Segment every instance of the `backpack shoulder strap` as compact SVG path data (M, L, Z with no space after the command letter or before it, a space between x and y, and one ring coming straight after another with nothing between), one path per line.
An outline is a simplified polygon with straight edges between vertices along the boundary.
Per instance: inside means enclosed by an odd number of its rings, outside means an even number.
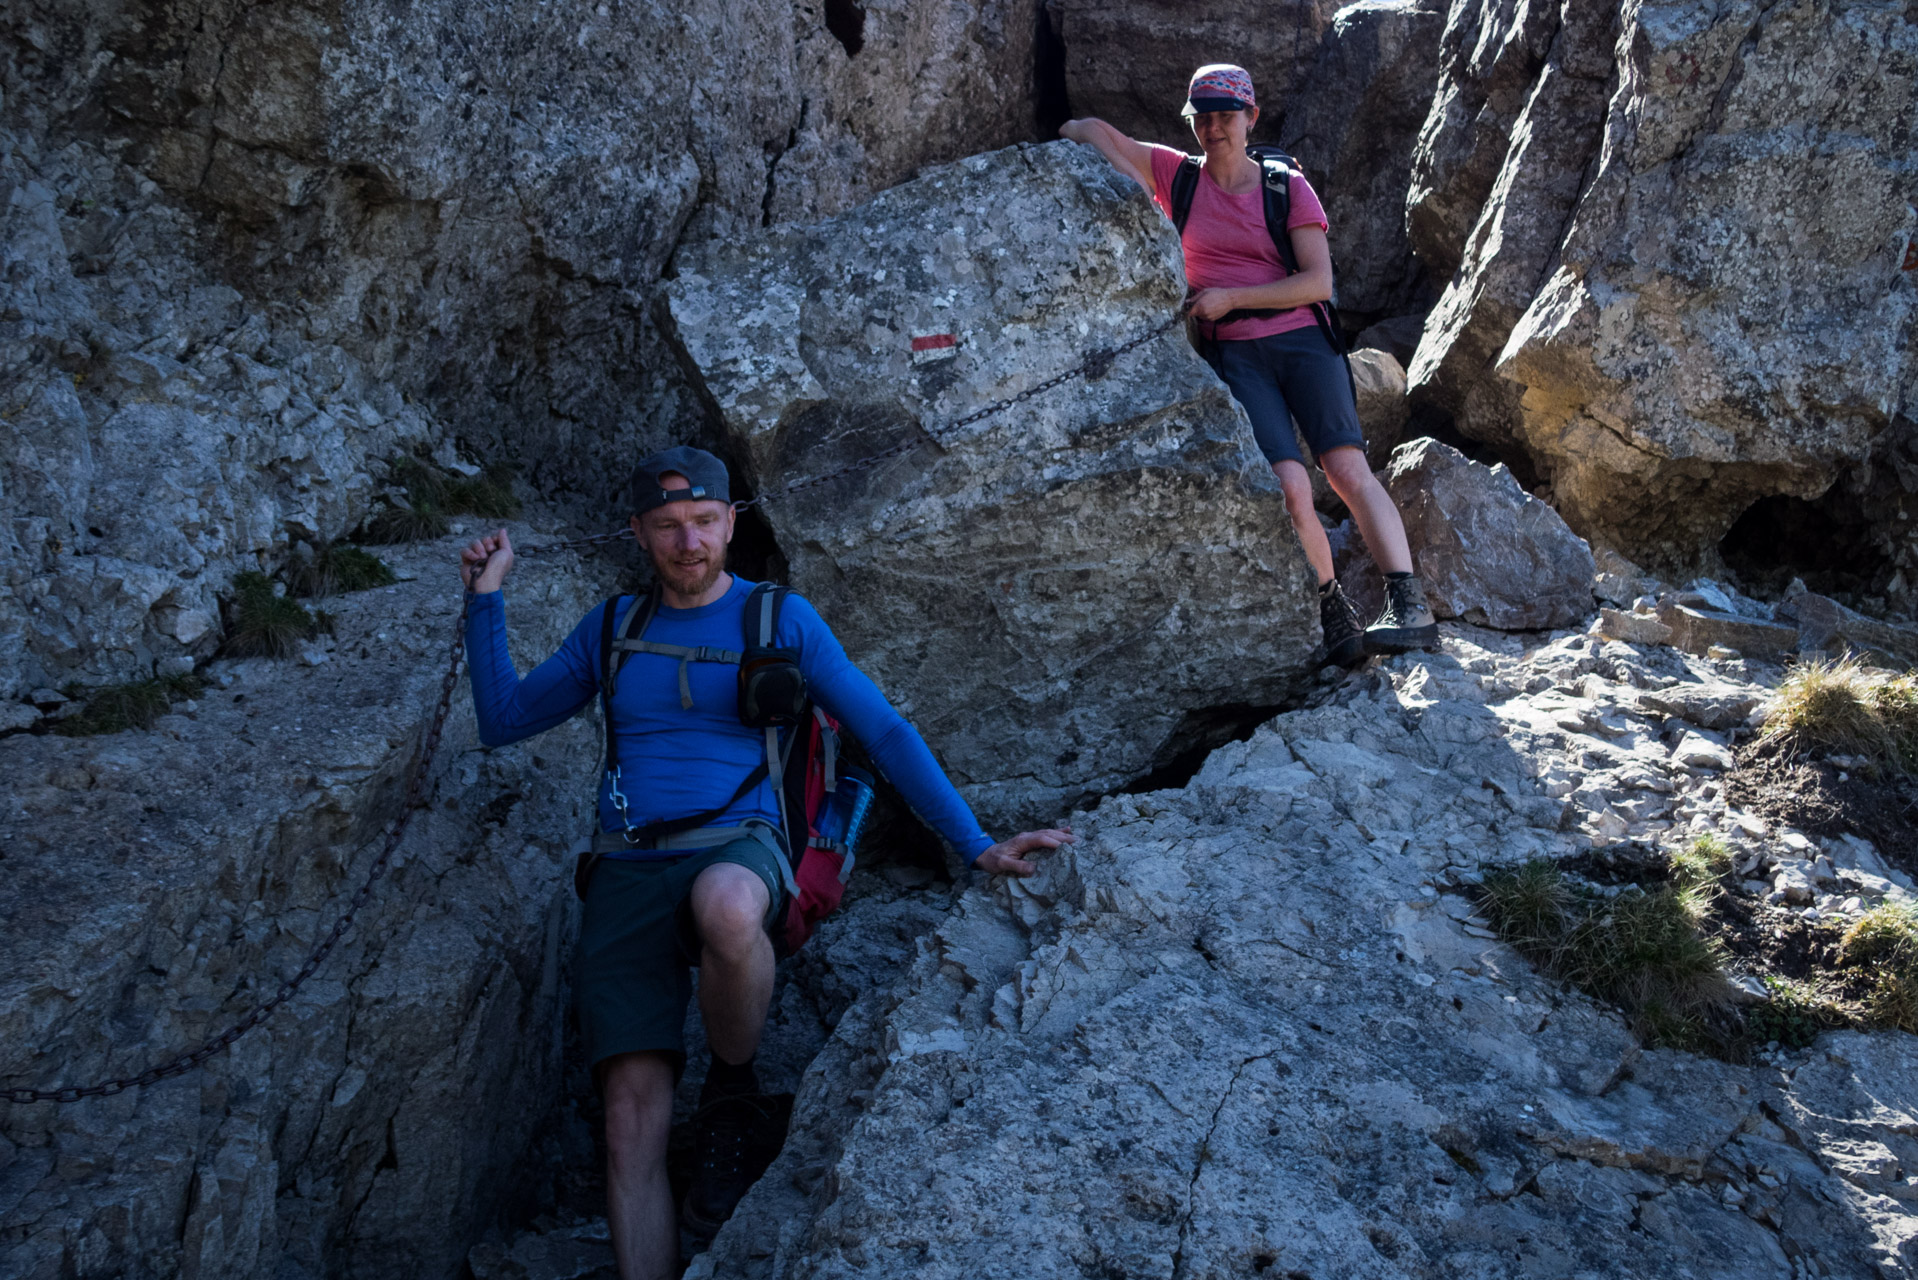
M1173 177L1170 191L1171 217L1177 231L1182 234L1190 213L1201 171L1201 160L1188 155L1181 162Z
M1291 203L1290 182L1298 170L1288 157L1278 153L1254 153L1262 172L1263 208L1267 229L1289 275L1299 271L1296 255L1291 244L1288 224Z
M660 589L656 586L648 596L634 596L626 611L616 617L616 608L621 597L615 595L606 602L602 618L600 652L600 686L603 724L605 736L605 769L612 771L618 768L616 741L613 729L611 704L619 672L632 651L620 648L615 641L643 635L658 607Z
M791 589L777 584L764 582L755 585L748 598L743 615L745 648L772 648L776 643L778 625L784 599Z

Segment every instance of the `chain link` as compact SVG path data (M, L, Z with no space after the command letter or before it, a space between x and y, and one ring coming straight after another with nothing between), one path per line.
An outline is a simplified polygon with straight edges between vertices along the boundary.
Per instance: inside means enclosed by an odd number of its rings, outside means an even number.
M136 1074L89 1085L50 1089L0 1088L0 1101L18 1104L42 1102L69 1103L86 1098L111 1096L185 1074L221 1054L291 999L322 965L355 923L357 912L367 905L402 841L414 814L423 806L428 777L440 747L464 657L464 638L472 599L470 593L463 597L435 710L424 735L418 759L409 780L402 809L344 911L308 953L294 976L281 982L271 997L251 1008L220 1032L192 1049ZM1093 381L1107 374L1115 360L1182 324L1183 313L1118 346L1093 350L1081 364L946 425L947 433L965 428L1081 376ZM871 468L916 448L921 441L912 438L838 469L773 489L735 506L739 511ZM626 529L518 549L518 555L538 555L597 547L633 538L632 529Z

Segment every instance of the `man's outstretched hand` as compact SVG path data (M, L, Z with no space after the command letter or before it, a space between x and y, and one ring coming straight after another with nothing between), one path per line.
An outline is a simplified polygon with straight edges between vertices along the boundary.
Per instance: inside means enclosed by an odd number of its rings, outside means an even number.
M1035 851L1055 849L1066 844L1075 843L1079 840L1068 825L1053 829L1025 832L993 845L981 853L973 864L974 868L986 874L1010 874L1023 877L1033 875L1038 868L1021 856Z
M461 551L461 575L469 590L477 594L489 593L500 589L504 578L513 565L515 558L511 542L506 530L502 528L494 533L477 538Z

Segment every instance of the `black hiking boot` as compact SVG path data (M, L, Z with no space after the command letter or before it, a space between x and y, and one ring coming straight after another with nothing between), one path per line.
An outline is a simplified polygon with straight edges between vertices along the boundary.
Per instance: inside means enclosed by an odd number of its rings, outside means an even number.
M1350 668L1362 662L1366 655L1366 646L1356 611L1335 577L1320 589L1319 600L1323 635L1326 651L1323 664Z
M694 1118L695 1170L682 1210L682 1222L693 1235L709 1241L726 1221L757 1175L749 1162L772 1112L767 1100L753 1093L724 1096L702 1103Z
M1364 631L1364 642L1369 652L1393 654L1428 648L1437 643L1438 631L1436 620L1426 601L1421 583L1412 573L1385 575L1386 602L1378 619Z

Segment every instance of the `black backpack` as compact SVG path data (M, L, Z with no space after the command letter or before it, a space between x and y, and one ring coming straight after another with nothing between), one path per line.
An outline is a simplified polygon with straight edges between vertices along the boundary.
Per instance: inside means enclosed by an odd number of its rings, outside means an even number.
M1251 145L1246 152L1261 166L1265 223L1287 274L1298 274L1299 266L1289 237L1290 180L1303 173L1294 157L1275 148ZM1175 173L1170 190L1172 220L1181 236L1189 216L1202 170L1201 159L1187 155ZM1310 311L1333 350L1344 358L1350 351L1336 322L1329 301L1310 304ZM1251 318L1267 318L1281 313L1276 308L1235 309L1216 323Z

